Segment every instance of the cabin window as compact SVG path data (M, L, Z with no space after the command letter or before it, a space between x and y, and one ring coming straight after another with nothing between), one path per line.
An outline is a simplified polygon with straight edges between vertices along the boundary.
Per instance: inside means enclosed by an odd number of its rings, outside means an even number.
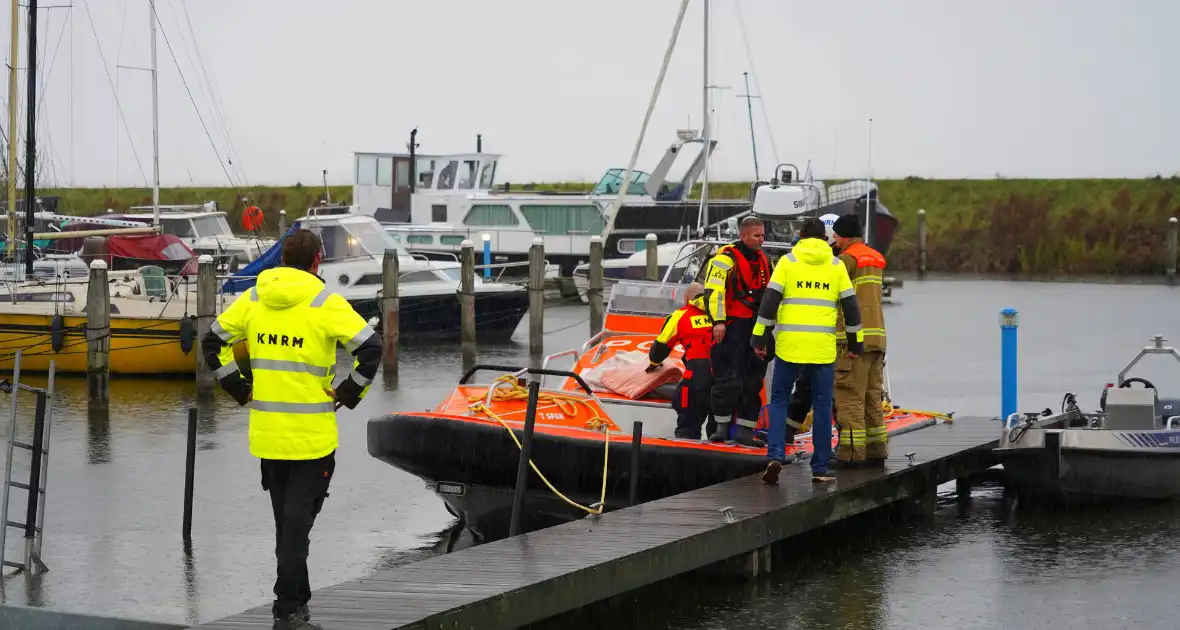
M595 205L544 205L522 204L520 209L527 221L535 232L547 235L600 234L605 227L605 218Z
M462 222L471 226L511 226L520 225L510 206L502 204L474 204Z
M646 250L646 239L620 239L617 243L617 248L620 253L625 254L632 254Z
M196 238L190 219L180 219L170 220L162 218L160 223L162 232L182 238Z
M429 245L433 243L433 236L429 235L412 235L407 236L407 242L410 244L420 244Z
M399 284L405 283L422 282L435 282L440 280L432 271L417 271L402 275L399 278Z
M435 160L427 158L417 158L417 165L416 169L417 177L417 188L422 189L431 189L435 166Z
M496 163L495 161L491 161L484 164L481 172L479 188L483 189L491 189L493 185Z
M377 177L377 160L376 156L357 156L357 186L370 186L374 185Z
M471 189L475 187L478 164L477 160L465 160L460 171L460 177L457 189Z
M444 235L440 237L440 243L443 245L461 245L463 241L467 237L456 235Z
M229 225L224 216L218 215L214 216L205 216L195 217L191 220L196 232L195 236L201 237L218 236L232 236L232 230Z
M404 160L400 160L395 163L396 175L396 190L409 189L410 180L409 169L410 165L408 161Z
M376 185L386 187L392 186L392 174L393 162L391 157L383 157L377 159L376 172Z
M448 163L440 172L438 178L438 183L436 188L440 190L450 190L454 188L459 163L456 159Z
M431 222L442 223L447 222L447 206L444 204L436 204L431 206Z

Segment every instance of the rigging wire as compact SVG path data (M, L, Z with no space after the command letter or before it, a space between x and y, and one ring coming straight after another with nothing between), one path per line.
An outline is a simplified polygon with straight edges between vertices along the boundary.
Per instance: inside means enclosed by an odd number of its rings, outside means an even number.
M750 74L753 80L755 88L762 102L760 107L766 127L766 132L769 140L776 165L781 163L767 112L766 101L766 96L761 88L754 62L753 57L741 12L737 1L733 5L746 54L748 64L750 68Z
M133 141L130 135L130 131L122 109L118 99L118 95L109 71L93 19L89 9L87 0L81 0L86 10L90 26L95 39L96 44L108 83L115 97L117 110L122 121L130 143L135 160L145 184L148 185L148 179L144 170Z
M156 22L160 28L160 32L163 38L176 66L183 85L194 107L195 112L209 140L214 152L223 171L233 187L238 187L223 161L204 119L201 115L190 88L171 45L168 37L157 12L153 11L154 17Z

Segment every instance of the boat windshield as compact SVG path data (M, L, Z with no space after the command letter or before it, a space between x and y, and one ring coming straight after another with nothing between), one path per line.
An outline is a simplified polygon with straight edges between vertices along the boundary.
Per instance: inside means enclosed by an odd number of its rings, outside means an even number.
M385 249L396 249L400 254L403 250L389 234L375 222L335 224L320 226L310 222L305 227L317 233L322 240L324 251L324 260L331 260L360 257L383 257Z
M622 184L625 169L615 168L607 171L592 191L593 195L602 195L617 194ZM631 183L627 194L636 195L648 195L645 186L650 175L644 171L632 171Z
M195 217L191 220L196 231L196 237L201 238L220 236L232 238L233 234L231 229L224 215L212 215Z

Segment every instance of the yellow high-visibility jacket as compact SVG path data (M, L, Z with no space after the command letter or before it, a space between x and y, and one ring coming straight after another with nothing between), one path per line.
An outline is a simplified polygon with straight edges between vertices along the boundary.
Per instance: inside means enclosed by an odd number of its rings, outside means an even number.
M328 290L317 276L292 267L278 267L260 273L255 287L240 296L219 316L202 342L202 354L222 387L241 405L250 405L249 440L251 454L264 459L297 460L319 459L331 453L339 446L335 412L338 402L352 409L367 392L379 364L383 347L379 336L343 297ZM335 387L335 401L327 390L332 388L338 341L356 358L352 373ZM243 378L234 359L232 344L243 337L248 343L252 384Z
M757 349L764 348L773 332L776 356L786 362L816 364L834 363L836 359L836 324L838 307L843 312L846 332L850 333L849 350L858 354L863 352L863 334L861 330L859 309L854 289L845 266L834 256L831 247L822 239L806 238L800 240L789 253L778 261L760 305L751 343Z

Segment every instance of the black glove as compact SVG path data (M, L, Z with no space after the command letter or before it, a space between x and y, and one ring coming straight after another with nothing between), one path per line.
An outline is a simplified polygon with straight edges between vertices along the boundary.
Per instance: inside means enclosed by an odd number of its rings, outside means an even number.
M360 403L363 387L350 378L345 378L335 389L336 397L337 401L350 409L354 409Z
M862 341L857 340L851 336L848 340L848 351L853 354L858 355L862 355L864 352L864 345Z
M236 372L225 377L219 381L222 387L240 406L244 406L249 402L252 391L252 382L242 378L240 373Z

